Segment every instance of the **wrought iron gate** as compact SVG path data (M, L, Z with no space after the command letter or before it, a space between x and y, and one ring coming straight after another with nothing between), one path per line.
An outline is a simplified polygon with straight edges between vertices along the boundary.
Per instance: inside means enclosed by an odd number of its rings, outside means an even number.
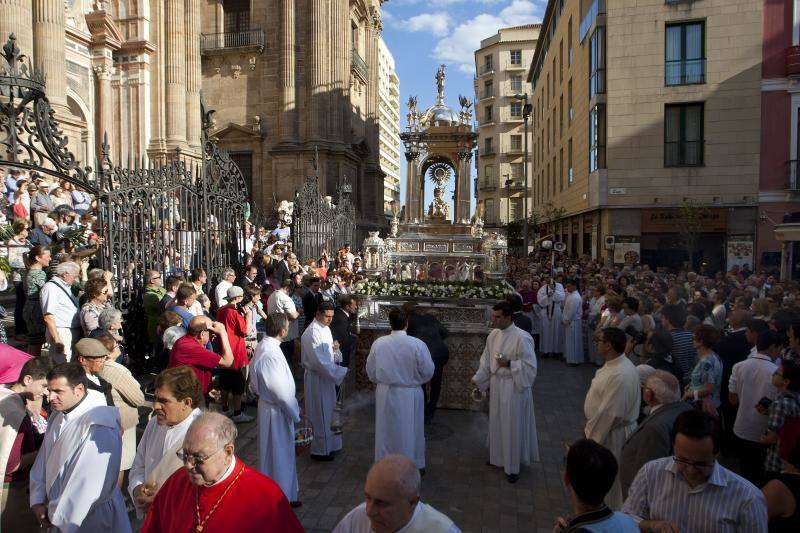
M292 229L295 251L301 261L312 259L317 260L321 255L323 247L327 249L332 260L336 250L345 244L352 243L356 221L356 212L350 199L352 188L346 180L339 186L335 204L331 197L323 197L320 191L317 158L315 154L314 166L315 175L308 178L295 197Z
M164 165L153 166L144 159L126 167L116 165L111 161L107 137L103 142L95 170L78 162L68 146L68 139L59 128L46 95L44 77L32 69L30 62L20 51L12 34L3 48L0 64L0 167L31 170L71 182L78 188L93 195L97 202L97 223L93 229L106 240L97 258L102 267L112 272L118 283L114 301L117 307L127 309L136 301L145 283L145 269L154 269L166 274L176 272L186 274L192 268L206 268L209 286L225 267L240 265L244 248L245 210L248 194L242 174L229 155L209 139L210 117L213 111L206 111L202 100L202 152L197 159L176 160Z

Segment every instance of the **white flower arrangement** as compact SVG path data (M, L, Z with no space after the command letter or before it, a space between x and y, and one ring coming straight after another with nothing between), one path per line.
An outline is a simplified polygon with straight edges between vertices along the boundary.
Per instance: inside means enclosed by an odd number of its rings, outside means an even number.
M490 284L483 284L467 282L432 281L419 281L415 282L405 281L362 280L354 286L354 293L365 296L378 296L406 298L471 299L492 299L496 300L503 299L505 295L515 291L506 280Z

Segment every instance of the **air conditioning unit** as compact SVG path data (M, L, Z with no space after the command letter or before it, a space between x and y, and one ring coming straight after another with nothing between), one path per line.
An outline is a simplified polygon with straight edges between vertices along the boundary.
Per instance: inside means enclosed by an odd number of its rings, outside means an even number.
M608 250L613 250L615 246L615 236L611 235L607 235L606 237L605 235L605 248Z

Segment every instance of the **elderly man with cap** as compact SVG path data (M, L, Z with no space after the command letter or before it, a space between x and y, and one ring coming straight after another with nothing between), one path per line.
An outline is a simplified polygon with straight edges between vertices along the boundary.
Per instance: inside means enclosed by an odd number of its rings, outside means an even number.
M564 329L564 354L568 366L577 366L584 362L583 342L582 333L582 315L583 311L581 295L577 289L577 282L573 279L568 279L565 283L566 296L564 302L564 306L561 319Z
M245 391L246 380L245 373L248 362L247 346L245 342L248 332L247 322L240 306L245 291L239 286L231 286L227 292L227 304L219 308L216 316L217 320L225 326L233 355L234 360L232 367L220 370L219 379L219 385L222 395L221 400L224 412L232 417L233 421L237 423L250 422L253 418L242 411L242 398Z
M31 412L40 413L42 399L47 390L46 374L53 367L49 357L32 358L27 354L6 345L0 345L3 349L0 358L0 388L0 478L3 482L0 486L0 531L34 531L38 526L35 516L29 509L28 494L30 469L35 459L40 443L31 416Z
M364 491L366 501L350 511L334 529L332 533L392 533L401 531L405 533L460 533L460 529L445 515L420 500L421 476L414 463L403 455L388 455L372 466L367 475Z
M108 352L102 342L94 338L84 338L77 342L74 348L77 360L86 373L87 377L87 389L96 391L104 396L106 401L106 405L111 406L115 405L111 394L111 385L104 379L100 377L100 373L108 357Z
M49 193L48 183L43 180L39 182L37 193L31 198L31 203L30 210L33 215L35 225L38 227L42 226L49 215L55 208L52 198Z
M52 279L44 284L40 292L40 303L46 329L45 337L50 346L50 355L56 363L66 362L71 359L73 345L80 338L80 309L78 300L72 292L71 287L79 278L81 270L79 265L73 262L64 262L57 265Z

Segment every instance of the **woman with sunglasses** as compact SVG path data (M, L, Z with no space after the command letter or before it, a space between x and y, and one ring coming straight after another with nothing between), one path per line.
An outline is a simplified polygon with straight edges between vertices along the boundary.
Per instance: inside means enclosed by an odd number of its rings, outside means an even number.
M99 328L99 319L100 315L104 310L109 308L107 282L103 279L91 279L86 282L84 289L86 300L81 309L80 316L80 321L84 336L89 337L94 330Z

